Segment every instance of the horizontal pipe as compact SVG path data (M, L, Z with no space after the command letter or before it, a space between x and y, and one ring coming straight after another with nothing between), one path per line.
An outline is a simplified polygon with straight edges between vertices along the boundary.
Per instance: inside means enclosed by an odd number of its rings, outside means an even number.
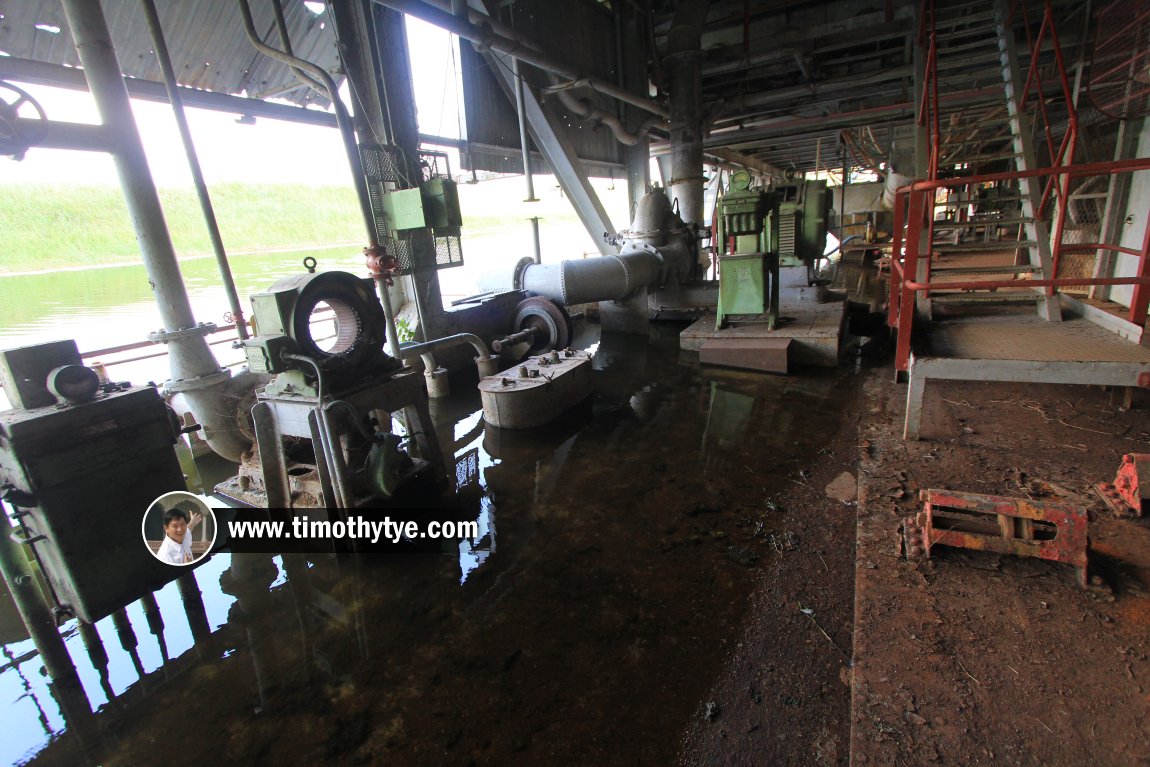
M456 346L466 343L471 344L480 358L490 357L490 352L485 342L476 335L468 333L460 333L426 342L401 345L399 355L400 359L409 359L439 350Z
M33 135L43 129L43 135L29 148L38 148L115 153L120 147L119 136L102 125L97 125L49 120L43 123L35 119L17 117L16 122L17 135Z
M448 31L462 38L508 55L539 68L585 84L589 88L661 117L669 119L669 112L658 103L650 99L639 97L608 81L582 73L577 68L538 51L533 46L500 35L489 29L483 29L474 25L469 21L418 0L373 0L379 4L398 12L418 18Z
M942 290L966 290L1012 288L1067 287L1086 287L1100 285L1150 285L1150 277L1124 277L1120 278L1067 278L1003 281L925 282L904 281L903 285L906 289L918 292Z
M523 270L517 288L541 296L568 306L610 300L623 300L648 287L662 283L666 269L662 256L652 248L631 251L617 256L610 255L582 260L568 260L553 264L529 264Z

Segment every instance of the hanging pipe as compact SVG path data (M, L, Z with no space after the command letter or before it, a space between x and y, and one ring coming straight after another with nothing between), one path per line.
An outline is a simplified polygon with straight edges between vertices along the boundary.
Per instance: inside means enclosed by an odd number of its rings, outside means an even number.
M538 202L534 191L531 158L526 115L525 111L524 84L519 67L518 59L512 59L512 73L514 77L516 107L517 111L519 132L521 144L522 160L527 190L527 197L523 202Z
M294 71L301 70L303 74L297 74L305 84L329 98L333 106L337 123L344 145L370 245L365 251L367 262L376 282L385 316L385 327L388 346L395 353L401 346L395 324L395 315L388 292L389 282L388 271L390 257L384 253L375 228L367 184L350 116L338 93L334 80L326 70L317 65L266 45L256 33L250 7L247 0L237 0L247 37L256 50L286 65ZM280 33L286 38L286 24ZM317 88L311 77L322 87Z
M210 197L191 134L175 74L154 0L141 0L157 58L185 152L220 273L221 278L238 337L242 340L248 338L247 326Z
M617 141L627 146L634 146L646 137L652 127L668 125L667 119L657 116L651 116L634 131L629 131L619 117L595 106L589 100L579 98L569 92L573 88L585 85L584 81L562 82L557 78L551 75L552 86L543 89L545 93L555 94L568 110L583 118L593 120L609 128Z

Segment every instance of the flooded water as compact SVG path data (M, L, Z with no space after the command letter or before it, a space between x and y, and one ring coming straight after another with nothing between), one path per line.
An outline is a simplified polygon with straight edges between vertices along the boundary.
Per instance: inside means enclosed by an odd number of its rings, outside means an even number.
M651 339L607 335L597 345L592 401L541 432L514 433L485 426L473 387L460 384L460 397L436 405L433 414L443 447L453 458L461 505L480 522L480 535L446 555L314 556L218 555L193 573L203 596L207 627L195 638L175 583L156 594L164 620L162 650L138 603L127 608L138 645L129 653L109 618L97 625L108 660L104 673L72 625L65 628L68 647L83 682L83 694L70 697L50 683L7 603L0 688L4 711L0 761L31 764L146 763L299 762L438 764L667 764L673 762L682 732L741 633L750 595L774 552L770 537L778 532L776 499L803 477L853 396L852 373L840 368L791 378L698 368L695 354L678 352L677 327L656 327Z

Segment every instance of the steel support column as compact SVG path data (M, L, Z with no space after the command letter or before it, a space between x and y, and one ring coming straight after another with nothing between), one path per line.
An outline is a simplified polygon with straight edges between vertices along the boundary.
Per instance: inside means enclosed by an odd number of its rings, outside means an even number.
M236 461L249 444L220 400L221 386L227 383L231 373L218 365L202 333L208 329L196 324L154 182L131 110L128 93L100 2L89 0L63 0L63 7L84 72L105 129L120 139L113 155L125 199L164 329L153 338L168 345L171 378L165 385L170 391L182 393L210 445L218 454Z

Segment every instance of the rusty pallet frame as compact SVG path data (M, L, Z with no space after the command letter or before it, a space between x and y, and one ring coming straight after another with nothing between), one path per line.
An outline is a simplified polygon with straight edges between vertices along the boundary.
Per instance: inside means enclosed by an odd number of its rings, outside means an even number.
M1040 502L1022 498L928 489L919 493L924 505L923 510L903 523L903 544L908 557L930 557L933 546L945 546L995 552L1001 554L1034 557L1073 565L1079 585L1087 587L1087 513L1084 507L1056 501Z

